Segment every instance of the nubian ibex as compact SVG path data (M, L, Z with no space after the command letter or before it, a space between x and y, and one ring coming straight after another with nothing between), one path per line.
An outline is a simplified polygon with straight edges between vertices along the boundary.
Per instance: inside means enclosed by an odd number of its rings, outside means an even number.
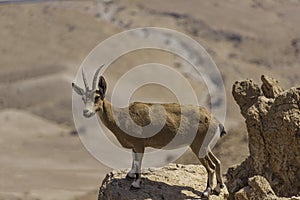
M208 133L220 136L226 135L224 127L212 114L203 107L190 105L180 105L176 103L170 103L162 104L137 102L131 103L127 108L117 108L105 99L105 95L107 87L104 77L100 76L99 80L97 85L98 75L102 66L96 70L94 75L91 89L89 88L87 79L82 68L82 74L85 90L81 88L72 82L72 87L77 94L81 96L85 106L83 111L83 115L88 118L92 116L96 113L102 122L115 136L121 145L125 148L132 149L133 159L131 170L128 173L126 177L134 179L130 188L139 189L141 184L141 164L145 148L150 147L159 149L164 147L169 144L176 135L180 126L180 122L185 127L195 127L196 132L193 136L193 138L189 145L191 149L206 169L208 176L206 189L202 194L207 197L213 192L219 194L224 185L223 184L220 162L207 146L204 146L205 152L204 156L199 156L200 148L203 148L205 138ZM143 129L131 130L133 127L143 127L153 122L154 124L163 122L162 128L154 135L147 137L140 137L144 134ZM165 111L162 115L151 116L151 108L157 106ZM213 190L213 178L214 172L216 172L217 185ZM182 144L175 144L175 149L187 141L181 140ZM131 131L138 132L136 137L132 134L127 134ZM188 131L185 133L179 133L189 137ZM160 116L164 116L165 119L160 119ZM120 127L122 123L127 126ZM135 122L135 126L129 125Z

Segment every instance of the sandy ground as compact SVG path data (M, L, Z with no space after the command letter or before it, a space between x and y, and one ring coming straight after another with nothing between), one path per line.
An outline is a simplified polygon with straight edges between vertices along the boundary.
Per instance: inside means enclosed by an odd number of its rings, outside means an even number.
M242 1L234 0L222 1L218 0L206 1L191 0L185 1L175 0L153 1L129 0L115 1L104 3L100 1L86 1L14 4L0 4L0 11L0 53L0 165L0 199L95 199L102 176L111 170L95 160L82 145L74 130L71 106L71 84L80 65L91 50L100 42L112 35L131 28L149 26L167 27L186 33L205 47L216 63L222 74L227 94L227 112L226 125L229 134L217 145L215 152L222 159L224 171L231 165L242 161L248 153L246 132L242 119L231 95L231 87L234 81L249 78L259 79L261 74L268 74L278 79L286 88L295 85L299 85L300 37L299 17L300 13L300 2L296 0L282 1ZM176 67L174 56L162 52L142 51L123 56L112 65L106 76L109 81L108 96L113 85L121 74L132 66L157 60L161 63ZM175 100L173 96L166 91L157 96L157 87L143 87L136 93L133 99L147 99L163 101ZM200 97L206 89L204 85L197 85L188 77ZM182 163L195 163L195 159L188 152L186 157L178 159Z

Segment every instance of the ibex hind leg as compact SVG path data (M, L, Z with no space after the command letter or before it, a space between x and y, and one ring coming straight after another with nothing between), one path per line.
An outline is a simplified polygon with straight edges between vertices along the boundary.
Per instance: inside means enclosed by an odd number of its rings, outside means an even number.
M221 163L219 159L210 151L208 153L208 157L213 161L216 167L216 173L217 185L214 189L214 193L219 194L224 187L224 182L223 184L222 176Z
M191 147L192 150L197 157L201 163L205 168L207 172L207 185L205 190L202 194L202 196L204 199L208 199L210 194L212 193L212 184L214 171L215 170L210 167L210 162L209 164L208 158L207 156L203 157L199 157L199 151L200 151L197 144L192 144Z
M213 181L214 173L214 169L211 168L209 162L209 160L207 156L203 157L205 158L199 158L199 160L201 163L205 168L207 172L207 184L206 188L203 193L203 197L206 198L208 198L212 193Z

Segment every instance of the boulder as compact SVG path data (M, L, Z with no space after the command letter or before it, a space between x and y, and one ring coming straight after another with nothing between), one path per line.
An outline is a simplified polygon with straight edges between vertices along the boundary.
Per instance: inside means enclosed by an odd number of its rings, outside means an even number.
M115 170L108 174L107 174L100 187L98 200L129 200L133 199L140 200L148 199L146 200L169 199L175 200L190 199L200 199L203 191L205 191L207 175L204 167L200 165L191 165L169 164L170 165L160 168L151 168L143 170L142 175L142 188L138 190L130 190L130 186L132 181L125 178L128 170ZM220 200L227 199L228 195L226 186L219 195L211 195L210 200Z
M249 186L243 188L235 194L235 199L238 200L260 199L278 199L267 180L264 177L260 176L255 176L248 179L248 184Z

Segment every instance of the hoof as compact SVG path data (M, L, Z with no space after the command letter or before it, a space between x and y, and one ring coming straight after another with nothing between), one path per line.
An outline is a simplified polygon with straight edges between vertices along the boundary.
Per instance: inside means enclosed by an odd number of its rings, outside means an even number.
M209 195L210 196L207 192L203 192L205 193L202 193L201 199L209 199Z
M208 188L203 192L201 197L203 198L201 199L209 199L209 197L211 193L211 188Z
M213 194L215 195L219 195L221 192L221 191L224 187L224 185L222 185L218 184L213 190Z
M142 182L140 180L136 181L138 180L134 181L131 185L130 190L137 190L141 188L140 184L141 185L140 183Z
M131 180L135 178L128 175L130 174L127 174L125 179L127 180Z
M132 191L138 191L140 188L141 187L137 188L131 185L129 190Z
M213 194L218 196L220 193L221 192L215 189L214 188L212 192Z

